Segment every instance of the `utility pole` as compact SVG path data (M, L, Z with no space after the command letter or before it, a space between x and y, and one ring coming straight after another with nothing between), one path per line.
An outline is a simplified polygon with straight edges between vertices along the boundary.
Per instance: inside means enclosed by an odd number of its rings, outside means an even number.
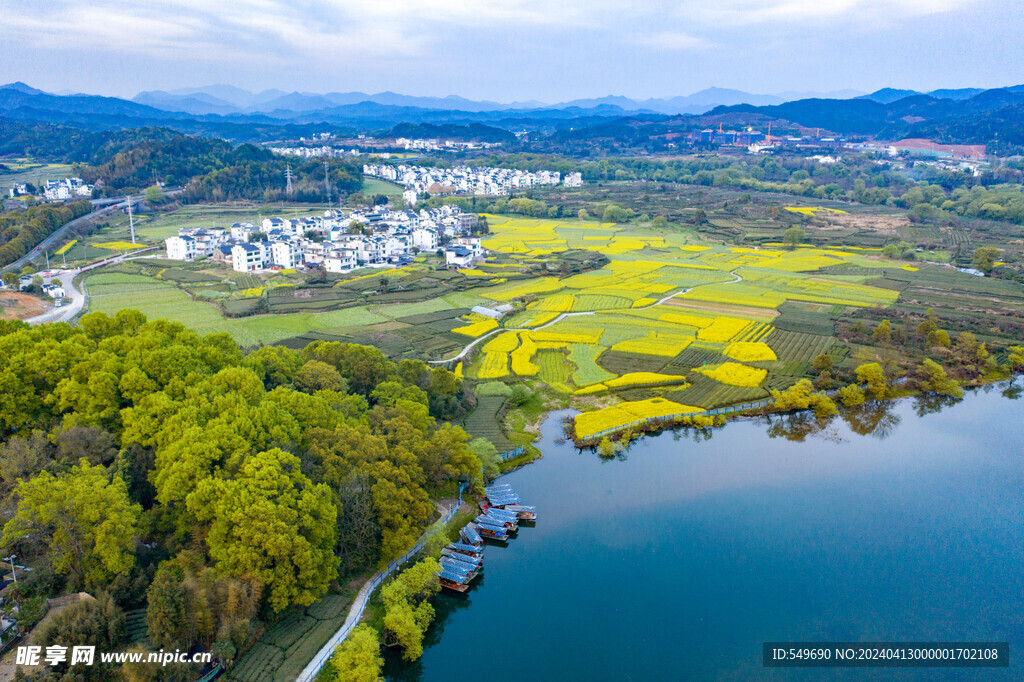
M132 207L132 199L130 195L127 197L128 201L128 214L130 222L130 226L132 243L134 246L136 243L134 228L133 216Z
M331 193L329 181L328 168L328 161L325 160L323 164L325 173L325 188L327 196L329 207L329 211L332 211L331 197Z
M44 255L46 262L46 270L49 271L48 255L48 251L44 251Z
M17 557L17 555L11 555L2 559L5 561L10 562L12 570L12 576L15 583L17 582L15 566L14 561Z

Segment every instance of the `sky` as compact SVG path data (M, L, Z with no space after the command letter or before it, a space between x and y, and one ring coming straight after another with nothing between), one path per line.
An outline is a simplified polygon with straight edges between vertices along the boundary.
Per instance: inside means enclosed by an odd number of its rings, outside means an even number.
M164 90L224 83L257 92L268 89L307 92L392 91L410 95L455 96L504 102L537 100L550 103L613 94L637 98L682 96L714 85L757 93L853 90L869 92L885 86L921 90L951 87L998 87L1024 83L1024 15L1020 0L465 0L169 0L0 0L0 82L22 81L50 92L69 91L128 97L144 90Z

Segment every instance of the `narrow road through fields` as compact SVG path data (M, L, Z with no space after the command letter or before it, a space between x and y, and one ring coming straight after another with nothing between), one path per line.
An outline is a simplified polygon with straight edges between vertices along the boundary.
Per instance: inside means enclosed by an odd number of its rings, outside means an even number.
M23 320L29 324L36 325L51 322L71 322L87 305L89 295L82 280L80 290L73 281L80 274L101 267L139 258L141 254L160 248L155 246L145 248L101 261L80 269L61 271L57 276L44 278L44 284L51 283L56 280L61 283L68 298L72 299L70 304L59 307L55 307L40 315Z

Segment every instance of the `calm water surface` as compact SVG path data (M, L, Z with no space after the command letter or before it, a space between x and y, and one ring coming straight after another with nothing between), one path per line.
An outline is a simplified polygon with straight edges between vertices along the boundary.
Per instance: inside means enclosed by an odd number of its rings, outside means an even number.
M500 479L514 486L525 502L539 507L536 528L522 528L508 546L487 546L485 575L466 596L440 596L424 656L412 665L389 656L386 669L390 680L520 682L556 680L1024 679L1024 400L1004 384L927 415L935 406L910 399L864 412L797 441L809 425L799 420L731 423L708 439L677 431L639 440L620 458L603 462L596 454L555 442L561 432L557 414L543 426L542 460ZM970 640L1009 640L1012 667L1000 670L903 669L881 670L764 669L761 665L761 642L793 640L871 641Z

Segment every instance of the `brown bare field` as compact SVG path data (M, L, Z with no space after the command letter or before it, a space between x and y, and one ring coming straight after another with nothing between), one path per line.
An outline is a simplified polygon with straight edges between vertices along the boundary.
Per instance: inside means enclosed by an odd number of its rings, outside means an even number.
M26 319L43 313L49 308L42 300L27 294L16 292L6 292L0 292L0 319Z
M737 315L764 320L770 320L778 317L780 313L776 309L712 302L708 302L690 299L671 298L663 304L674 307L689 308L732 315Z
M842 214L830 213L826 216L818 216L826 219L830 225L825 227L815 226L818 230L841 229L868 230L886 233L897 234L900 227L908 225L909 221L906 217L899 215L871 214Z

